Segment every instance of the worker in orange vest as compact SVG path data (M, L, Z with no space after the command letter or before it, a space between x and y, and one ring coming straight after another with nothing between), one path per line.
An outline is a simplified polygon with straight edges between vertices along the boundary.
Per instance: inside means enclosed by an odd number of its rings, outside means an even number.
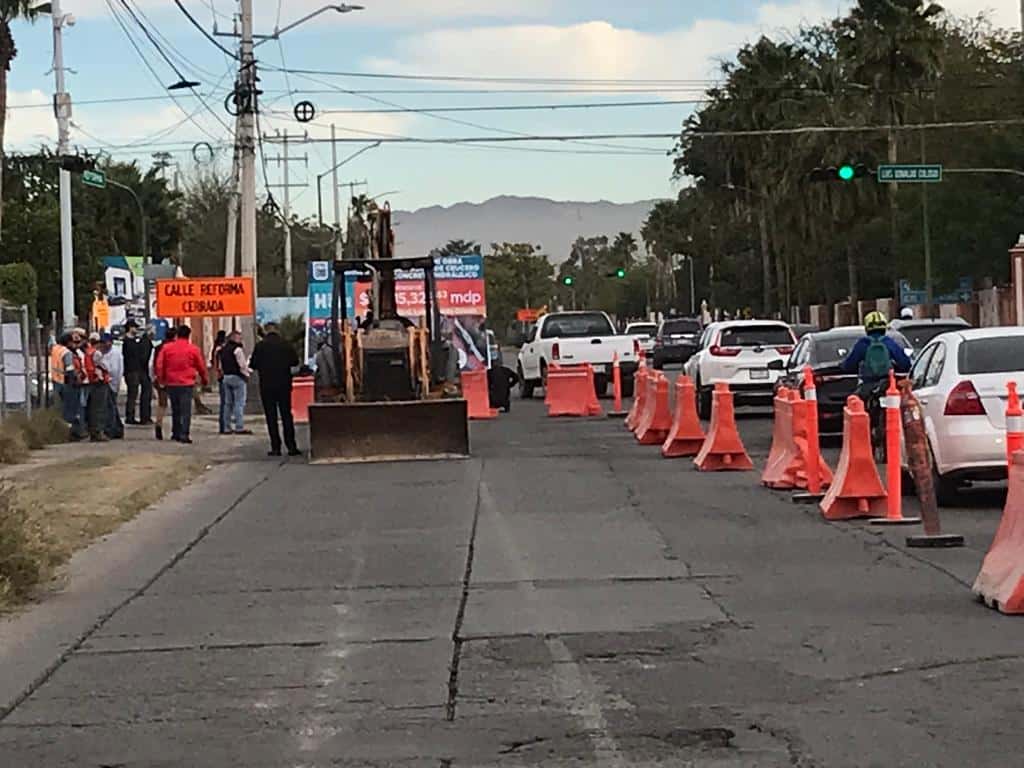
M86 408L88 432L91 442L107 442L108 438L103 431L106 421L109 393L110 375L103 361L103 354L99 347L100 335L94 332L89 335L84 351L83 366L87 398Z

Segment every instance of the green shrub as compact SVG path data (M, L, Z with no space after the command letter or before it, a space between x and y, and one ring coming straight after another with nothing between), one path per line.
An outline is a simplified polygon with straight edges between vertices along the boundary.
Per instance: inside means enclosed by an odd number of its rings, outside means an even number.
M38 296L38 286L36 273L31 264L20 262L10 264L0 265L0 299L12 305L27 305L33 312Z
M29 429L33 434L44 446L61 444L69 441L70 431L68 424L64 420L57 409L50 408L48 409L38 409L34 411L29 422Z

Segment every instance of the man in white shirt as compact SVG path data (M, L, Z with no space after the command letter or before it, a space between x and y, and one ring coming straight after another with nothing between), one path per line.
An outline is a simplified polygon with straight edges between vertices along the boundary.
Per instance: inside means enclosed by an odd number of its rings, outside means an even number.
M248 435L252 434L251 430L247 430L244 425L244 413L246 402L248 381L252 373L242 345L241 331L236 330L231 332L226 343L219 352L219 363L223 375L227 434L239 434Z
M100 338L99 350L101 354L101 362L103 367L109 375L109 386L110 392L104 431L107 437L114 439L124 439L124 426L121 419L117 403L117 399L124 376L124 361L122 352L120 347L114 345L112 335L108 333L103 333Z

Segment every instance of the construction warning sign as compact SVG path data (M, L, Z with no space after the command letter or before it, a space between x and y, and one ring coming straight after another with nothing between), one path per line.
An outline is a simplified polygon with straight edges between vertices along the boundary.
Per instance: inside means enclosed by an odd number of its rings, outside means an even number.
M156 285L158 317L166 318L238 316L254 315L255 311L255 293L252 277L208 278L158 280Z

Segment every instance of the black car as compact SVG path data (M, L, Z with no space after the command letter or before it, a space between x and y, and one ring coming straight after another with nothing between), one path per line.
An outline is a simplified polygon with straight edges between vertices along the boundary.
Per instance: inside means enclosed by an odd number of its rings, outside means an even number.
M932 339L946 332L964 330L971 327L967 321L961 318L944 318L942 319L905 319L893 320L890 325L891 330L898 332L908 340L908 348L913 350L912 355L923 349Z
M653 365L655 369L661 370L666 363L672 363L685 364L697 350L702 329L701 322L697 319L678 319L674 318L662 321L655 336L653 354Z
M808 334L801 338L790 357L782 366L784 373L777 382L777 386L783 385L797 389L803 394L804 368L809 365L814 375L818 399L819 427L822 433L841 432L843 411L847 398L855 393L858 385L858 375L841 372L840 365L852 348L866 334L862 326L846 326L825 331ZM891 330L887 333L905 350L911 345L899 332Z

